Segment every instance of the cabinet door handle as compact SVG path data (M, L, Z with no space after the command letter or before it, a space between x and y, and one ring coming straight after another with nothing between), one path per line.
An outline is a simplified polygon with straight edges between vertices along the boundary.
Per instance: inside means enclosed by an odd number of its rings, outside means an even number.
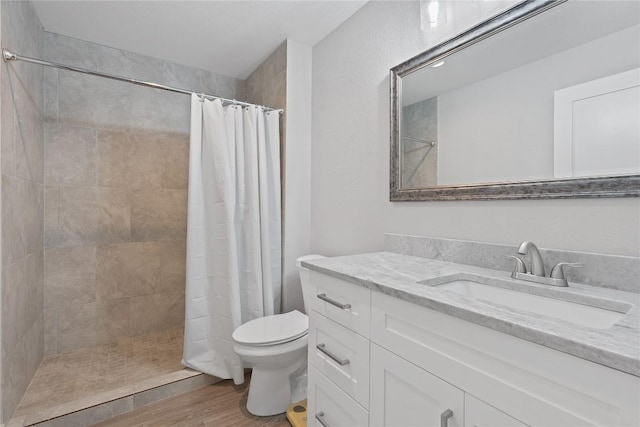
M316 420L324 427L330 427L328 423L324 420L324 415L325 415L323 411L316 413L315 416Z
M340 365L343 366L347 365L351 362L350 361L349 359L342 359L337 356L328 350L327 350L325 345L326 344L323 343L316 345L316 348L330 358Z
M441 414L440 419L440 426L443 427L448 427L448 420L453 416L453 412L451 409L447 409Z
M324 301L341 309L349 309L351 308L351 304L344 304L337 301L328 297L327 297L325 293L321 293L323 294L317 294L317 298L318 298Z

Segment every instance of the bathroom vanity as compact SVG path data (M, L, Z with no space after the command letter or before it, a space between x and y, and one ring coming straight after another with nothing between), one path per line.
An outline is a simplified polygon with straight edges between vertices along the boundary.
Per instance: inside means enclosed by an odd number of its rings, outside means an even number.
M640 399L640 324L638 316L639 294L572 283L563 289L513 280L508 272L386 252L304 261L303 266L310 269L313 298L310 302L308 426L573 426L637 426L640 422L638 406Z

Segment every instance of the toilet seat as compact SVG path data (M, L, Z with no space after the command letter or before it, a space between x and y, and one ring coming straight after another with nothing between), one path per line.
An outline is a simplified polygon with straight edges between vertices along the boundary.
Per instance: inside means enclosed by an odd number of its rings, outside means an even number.
M304 314L296 310L292 312L262 317L250 321L237 328L233 333L232 337L235 342L247 346L269 346L286 343L297 339L308 334L308 317Z

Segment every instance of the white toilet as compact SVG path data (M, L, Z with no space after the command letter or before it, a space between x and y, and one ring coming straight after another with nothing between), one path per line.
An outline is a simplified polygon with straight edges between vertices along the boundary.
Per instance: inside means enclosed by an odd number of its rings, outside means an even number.
M252 320L238 327L233 334L234 350L242 360L253 367L246 410L255 415L266 416L284 413L292 401L292 384L301 378L306 378L308 331L308 316L295 310L291 312L268 316ZM305 311L308 307L308 270L300 266L302 261L312 259L325 258L319 255L310 255L298 258L297 263L300 273Z

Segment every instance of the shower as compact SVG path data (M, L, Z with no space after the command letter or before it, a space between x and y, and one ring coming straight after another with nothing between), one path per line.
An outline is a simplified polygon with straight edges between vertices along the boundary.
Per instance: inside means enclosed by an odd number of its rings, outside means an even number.
M104 414L192 389L216 381L213 377L183 368L181 364L184 336L185 276L189 134L189 98L183 95L197 92L200 97L242 106L253 105L239 100L257 96L245 91L245 81L43 31L39 28L40 46L5 37L2 44L17 51L3 50L3 86L11 89L2 93L3 103L15 109L16 130L27 146L34 138L41 143L41 166L32 167L35 191L33 207L34 219L23 227L41 235L39 246L37 237L30 254L15 261L16 268L32 270L33 296L17 295L17 301L33 301L33 307L24 307L24 312L34 317L13 325L20 337L3 334L3 346L15 349L2 364L4 382L2 404L4 422L12 416L27 425L70 415L97 422ZM3 175L3 193L12 198L11 187L5 187ZM119 77L122 69L139 78ZM32 102L34 113L26 111L25 102ZM4 314L11 316L11 308L3 307ZM16 369L21 378L11 377ZM26 348L29 357L21 356ZM36 95L24 95L33 90Z

